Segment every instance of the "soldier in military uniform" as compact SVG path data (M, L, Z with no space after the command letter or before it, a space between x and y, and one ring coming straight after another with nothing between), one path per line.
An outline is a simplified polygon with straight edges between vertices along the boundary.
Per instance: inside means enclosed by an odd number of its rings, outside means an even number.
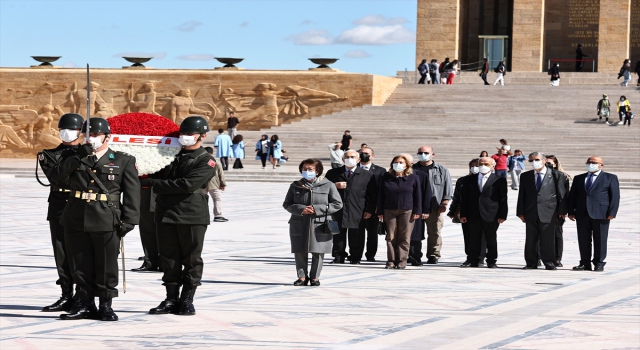
M184 147L171 164L150 178L140 180L143 186L151 186L157 195L155 212L160 258L163 270L163 280L166 290L167 297L159 306L150 310L149 314L160 314L175 313L181 315L195 315L195 309L193 305L193 298L197 287L201 285L203 262L201 256L205 234L210 221L207 192L205 187L214 174L216 163L201 145L209 129L207 121L201 116L189 116L180 125L180 142ZM180 285L182 290L180 295Z
M74 281L76 282L76 299L69 313L59 316L64 320L95 318L104 321L117 321L118 317L112 310L112 298L118 297L118 264L117 260L121 238L139 223L140 187L135 158L124 153L115 152L108 148L110 129L108 122L102 118L90 118L89 125L90 136L89 143L79 146L76 154L67 158L53 170L53 181L59 181L68 177L71 191L60 222L65 226L65 241L71 251ZM94 298L99 296L99 310L96 310ZM82 126L82 133L86 132L87 122Z
M62 288L62 295L56 302L48 306L43 307L42 311L49 312L69 311L73 303L73 283L72 270L69 263L70 259L64 240L64 227L60 223L61 216L70 192L70 187L67 177L57 182L52 179L52 170L66 158L75 154L80 141L80 132L84 119L80 114L69 113L61 116L58 125L62 142L59 146L53 149L44 150L38 154L38 161L50 184L50 193L48 199L48 209L47 218L49 222L55 262L59 278L55 283Z
M151 187L143 186L141 190L140 219L139 226L140 235L144 253L145 253L144 260L141 267L132 269L130 271L141 272L154 271L152 272L162 271L159 260L158 244L156 232L155 213L155 205L156 195Z

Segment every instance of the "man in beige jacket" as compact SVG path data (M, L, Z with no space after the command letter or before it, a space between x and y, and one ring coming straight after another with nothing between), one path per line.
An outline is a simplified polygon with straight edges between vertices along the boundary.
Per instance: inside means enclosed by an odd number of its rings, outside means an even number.
M229 220L222 216L222 192L226 189L226 185L224 173L222 166L220 162L216 162L214 175L209 182L206 189L209 193L213 201L214 207L213 211L214 215L213 222L226 222ZM215 153L211 147L205 147L206 151L213 157Z

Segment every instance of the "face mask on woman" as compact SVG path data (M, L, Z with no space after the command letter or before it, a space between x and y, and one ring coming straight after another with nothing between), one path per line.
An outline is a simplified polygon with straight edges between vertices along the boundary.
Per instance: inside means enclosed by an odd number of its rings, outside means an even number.
M303 178L309 181L313 180L317 175L315 171L303 171L302 174Z
M393 166L393 170L397 172L401 172L405 170L406 166L404 164L398 163L393 163L392 168Z

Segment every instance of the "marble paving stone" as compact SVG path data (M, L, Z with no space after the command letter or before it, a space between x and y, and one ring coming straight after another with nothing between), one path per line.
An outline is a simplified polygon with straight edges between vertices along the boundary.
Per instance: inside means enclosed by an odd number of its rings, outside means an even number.
M557 271L523 271L524 225L514 215L517 192L509 191L510 216L498 231L499 270L458 268L464 258L461 226L444 220L442 258L437 266L409 267L404 271L384 270L385 242L380 239L377 262L364 262L359 266L325 264L320 287L293 287L295 270L288 237L287 214L281 206L288 184L233 183L223 195L225 223L212 223L207 232L203 255L205 261L203 281L195 296L196 316L148 315L148 309L156 306L165 297L160 274L127 272L127 292L123 294L120 280L120 295L113 303L121 321L110 323L89 320L62 321L54 314L40 312L41 307L54 301L59 295L46 217L47 191L32 179L1 178L0 186L0 349L120 349L173 348L208 349L214 348L309 349L548 349L553 348L640 349L640 269L637 264L640 248L640 190L623 190L619 216L611 225L606 271L602 273L570 271L579 260L575 223L566 222L564 266ZM125 239L127 269L138 267L137 257L143 254L136 228Z

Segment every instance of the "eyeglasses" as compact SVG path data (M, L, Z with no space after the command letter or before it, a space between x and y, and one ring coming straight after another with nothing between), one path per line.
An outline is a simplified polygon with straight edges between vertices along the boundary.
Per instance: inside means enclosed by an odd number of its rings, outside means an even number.
M418 155L428 155L431 153L429 152L417 152Z

